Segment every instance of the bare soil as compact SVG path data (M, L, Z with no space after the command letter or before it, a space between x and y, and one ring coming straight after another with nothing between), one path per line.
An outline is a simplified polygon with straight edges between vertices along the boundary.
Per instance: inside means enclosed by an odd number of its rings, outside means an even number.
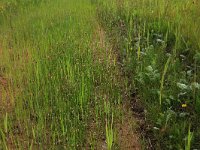
M130 101L126 98L125 80L120 67L118 64L119 57L117 51L118 50L113 49L114 47L107 42L105 33L103 29L99 26L98 25L96 31L94 34L94 38L93 38L95 42L91 46L93 50L93 57L94 63L102 63L102 64L106 62L107 66L109 69L108 73L110 77L108 80L112 85L120 87L123 99L121 105L117 108L115 108L122 112L122 120L117 120L114 125L116 130L117 138L114 140L116 140L114 144L117 145L118 149L123 150L141 150L142 146L140 142L140 135L137 131L137 120L134 116L133 112L131 109L131 105ZM95 149L100 150L106 150L107 148L105 140L106 140L104 135L100 132L96 132L98 127L96 125L94 119L91 119L91 123L88 129L88 135L92 135L94 136L95 134L95 139L98 140L98 144L97 142L96 145ZM101 94L99 95L103 96L106 101L109 101L109 97L110 95L104 91L100 90L101 88L98 87L96 93ZM102 123L103 127L105 126ZM92 138L91 136L88 139Z

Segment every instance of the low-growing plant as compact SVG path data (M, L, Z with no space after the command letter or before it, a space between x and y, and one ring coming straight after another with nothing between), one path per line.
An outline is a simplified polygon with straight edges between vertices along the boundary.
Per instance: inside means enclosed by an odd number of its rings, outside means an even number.
M102 26L106 29L109 34L111 41L116 44L121 57L120 61L132 87L136 90L138 96L147 111L147 122L154 125L150 130L153 130L157 143L154 148L157 149L166 147L166 149L185 149L185 139L186 135L192 136L186 131L193 129L193 140L188 139L188 147L193 148L197 148L197 139L199 139L198 129L192 127L199 125L199 121L193 121L198 119L199 94L198 90L199 84L199 65L198 61L199 41L197 38L198 29L194 27L199 23L190 20L196 15L190 13L193 12L200 13L197 9L200 5L196 5L191 1L168 1L168 2L152 0L145 0L141 1L137 0L133 1L128 0L121 2L113 0L112 2L108 2L104 1L97 4L97 13ZM184 21L187 20L188 24Z

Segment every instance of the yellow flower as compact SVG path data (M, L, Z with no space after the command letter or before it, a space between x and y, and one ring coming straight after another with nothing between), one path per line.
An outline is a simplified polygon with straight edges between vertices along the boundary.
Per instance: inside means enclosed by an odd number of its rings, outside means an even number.
M187 104L182 104L182 107L185 108L187 107Z

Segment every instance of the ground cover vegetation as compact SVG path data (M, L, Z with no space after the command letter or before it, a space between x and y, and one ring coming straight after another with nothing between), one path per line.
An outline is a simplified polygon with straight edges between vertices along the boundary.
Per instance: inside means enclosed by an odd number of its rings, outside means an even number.
M144 108L143 112L146 120L151 126L146 129L150 137L154 135L155 142L153 146L156 149L191 149L199 148L200 134L199 123L199 107L200 103L199 99L200 93L199 74L199 48L199 17L198 17L200 5L198 1L179 1L175 0L169 1L159 0L136 0L132 1L126 0L112 1L96 1L97 6L98 17L107 32L111 42L115 43L121 54L121 61L125 74L129 79L129 83L132 87L133 97L136 94ZM134 108L136 112L138 108Z
M183 149L187 150L200 148L200 39L199 35L200 13L200 3L196 0L106 0L0 0L0 149L123 149Z

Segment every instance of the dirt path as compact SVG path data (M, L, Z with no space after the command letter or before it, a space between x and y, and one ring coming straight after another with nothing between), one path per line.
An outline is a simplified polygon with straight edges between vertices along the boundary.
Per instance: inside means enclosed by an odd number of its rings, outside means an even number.
M118 62L118 55L117 51L112 48L115 46L109 45L109 44L106 39L106 36L104 30L98 25L95 33L95 37L97 45L95 45L99 48L95 48L95 46L92 46L93 52L93 56L94 62L101 63L106 62L108 70L107 73L109 77L106 82L108 82L115 87L116 87L120 88L122 96L122 102L117 109L122 112L122 120L117 120L114 125L116 130L117 137L115 142L117 143L119 149L122 150L138 150L142 149L142 148L139 135L136 131L137 126L137 122L135 118L131 109L131 105L126 95L127 91L126 92L125 78L122 74L121 68L119 66L117 60ZM106 149L106 145L105 141L101 140L100 141L97 145L97 149ZM106 99L109 100L109 93L103 92L104 93L101 92L102 95L105 95ZM91 132L95 130L96 130L93 123ZM100 93L98 90L97 93Z
M5 67L3 63L4 58L3 60L4 55L3 54L3 50L1 44L0 45L0 61L3 61L1 62L0 63L0 119L4 116L5 116L6 113L8 113L12 112L13 108L13 101L11 91L9 84L9 79L5 74Z

